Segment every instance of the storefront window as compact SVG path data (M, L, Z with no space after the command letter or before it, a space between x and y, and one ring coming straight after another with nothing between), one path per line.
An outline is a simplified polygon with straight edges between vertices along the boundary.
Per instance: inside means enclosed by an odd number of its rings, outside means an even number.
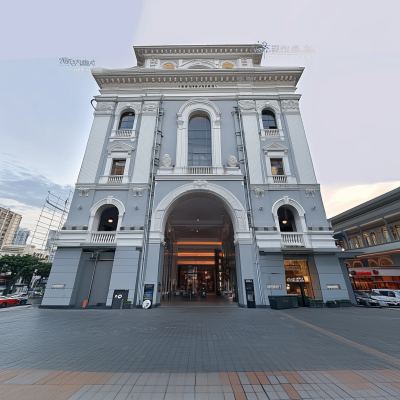
M314 298L314 296L310 276L307 261L305 260L284 260L285 268L285 273L287 294L291 294L302 295L302 288L306 297Z

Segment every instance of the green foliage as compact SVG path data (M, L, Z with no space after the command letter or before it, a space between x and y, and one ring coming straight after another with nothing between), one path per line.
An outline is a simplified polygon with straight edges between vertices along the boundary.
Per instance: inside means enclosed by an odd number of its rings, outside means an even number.
M124 301L124 304L132 304L132 301Z
M51 264L47 263L42 263L40 259L29 254L23 255L17 255L5 255L0 258L0 273L7 274L7 294L9 293L12 285L17 279L21 277L24 281L29 283L36 271L42 268L41 264L49 265L47 277L51 268ZM43 272L47 273L45 268ZM37 276L39 274L36 272Z
M324 300L313 299L309 299L310 302L315 303L322 303L323 301Z
M49 263L41 262L38 266L36 271L36 275L40 276L42 278L47 279L49 276L51 271L52 265L53 264Z
M341 300L336 300L336 302L350 302L350 300L348 299L339 299Z
M333 304L336 302L332 300L328 300L327 302L326 300L326 303Z

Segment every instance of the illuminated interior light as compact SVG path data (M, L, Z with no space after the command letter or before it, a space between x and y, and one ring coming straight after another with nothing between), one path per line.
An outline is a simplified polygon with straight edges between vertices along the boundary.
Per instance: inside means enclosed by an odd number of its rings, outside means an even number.
M113 222L113 219L108 219L108 222L111 223Z

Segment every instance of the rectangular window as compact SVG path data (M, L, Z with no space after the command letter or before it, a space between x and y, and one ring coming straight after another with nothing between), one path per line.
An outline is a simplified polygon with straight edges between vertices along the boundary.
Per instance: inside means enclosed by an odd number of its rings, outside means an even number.
M126 162L126 160L113 160L112 168L111 171L111 175L124 175L124 171Z
M283 163L282 159L271 159L271 165L272 175L284 175Z

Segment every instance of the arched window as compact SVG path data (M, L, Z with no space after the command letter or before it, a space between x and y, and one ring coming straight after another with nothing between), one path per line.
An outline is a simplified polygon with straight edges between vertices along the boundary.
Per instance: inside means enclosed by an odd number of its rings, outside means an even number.
M234 68L234 65L232 63L228 62L224 62L222 65L222 68L228 69L226 68Z
M394 240L398 240L398 235L396 230L394 226L391 226L390 229L392 233Z
M278 210L278 214L280 230L282 232L295 232L297 231L296 226L295 219L291 210L285 207L280 207Z
M175 69L175 65L172 63L165 63L164 65L163 63L162 69Z
M211 125L208 116L201 114L196 114L191 117L189 122L188 137L188 166L212 166L211 145L212 147L211 138Z
M378 243L375 232L370 232L370 235L372 239L374 245L377 245Z
M353 263L353 267L362 267L362 263L358 261Z
M116 231L118 220L119 213L117 207L113 206L104 210L101 215L99 223L98 231Z
M381 230L383 237L386 242L390 242L391 240L389 234L387 230L387 228L382 228Z
M119 123L118 130L132 130L133 128L135 118L135 114L132 112L127 112L123 114L122 115Z
M364 238L366 242L367 246L371 246L371 240L368 234L366 233L364 233Z
M388 259L383 259L381 260L380 261L380 266L392 266L394 265L392 261Z
M368 260L368 263L370 267L377 267L378 265L376 261L374 260Z
M266 129L278 129L277 126L274 113L268 110L263 110L262 113L262 118L263 128Z

